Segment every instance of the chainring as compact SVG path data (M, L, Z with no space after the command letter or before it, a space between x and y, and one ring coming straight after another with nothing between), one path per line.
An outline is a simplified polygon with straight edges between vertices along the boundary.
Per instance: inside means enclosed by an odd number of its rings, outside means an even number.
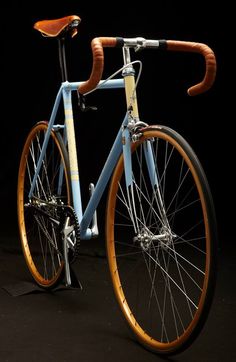
M63 203L58 203L58 201L53 203L34 198L34 200L28 207L32 208L35 218L41 230L45 235L48 240L51 244L55 251L63 258L63 254L56 245L50 242L50 239L47 234L47 230L43 226L38 215L42 215L44 217L49 218L56 228L61 236L63 238L63 234L66 223L68 227L72 227L70 232L67 233L69 251L68 252L69 262L74 263L78 256L79 247L80 243L80 228L78 218L75 211L72 206L66 205L61 204Z
M74 263L78 256L79 251L80 239L80 227L79 223L78 218L74 209L70 206L63 206L61 212L61 224L64 228L66 218L69 218L69 225L73 227L73 231L70 233L69 238L71 239L73 246L71 247L70 243L69 245L69 253L68 255L70 264Z

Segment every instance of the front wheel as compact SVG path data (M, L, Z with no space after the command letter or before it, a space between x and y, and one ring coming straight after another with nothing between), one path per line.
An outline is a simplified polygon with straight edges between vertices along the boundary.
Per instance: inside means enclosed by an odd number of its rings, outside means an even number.
M132 144L133 203L131 208L130 198L127 194L125 180L123 156L120 157L112 178L108 198L106 224L107 254L114 291L122 312L139 342L152 351L165 354L172 354L187 348L201 331L209 311L214 291L216 268L216 226L214 208L210 191L204 172L194 152L184 139L174 131L166 127L153 126L145 128L138 142Z

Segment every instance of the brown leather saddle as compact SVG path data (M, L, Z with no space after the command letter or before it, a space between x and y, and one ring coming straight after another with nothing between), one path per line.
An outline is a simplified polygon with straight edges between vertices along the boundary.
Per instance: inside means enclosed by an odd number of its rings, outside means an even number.
M67 34L72 37L74 37L77 33L77 28L81 20L79 16L75 15L70 15L72 16L67 16L62 18L50 20L45 20L39 21L34 24L34 28L39 31L40 31L43 36L50 37L62 37L66 35Z

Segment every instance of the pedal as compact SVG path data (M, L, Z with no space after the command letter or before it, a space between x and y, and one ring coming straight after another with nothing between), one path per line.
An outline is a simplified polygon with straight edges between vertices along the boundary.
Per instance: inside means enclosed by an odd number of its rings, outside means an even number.
M70 278L71 284L66 286L69 288L74 289L78 289L82 290L83 288L81 283L77 277L77 276L72 267L70 265Z
M68 253L69 250L67 240L65 236L63 239L63 250L64 254L65 270L65 283L66 287L70 287L72 283L71 279L70 266L69 262Z
M75 274L73 270L73 269L70 268L70 283L69 285L65 278L63 283L67 290L68 289L78 289L82 291L83 289L81 282L79 280Z
M68 288L75 288L83 290L82 289L82 285L78 279L73 269L70 264L68 256L68 250L69 252L68 244L66 239L63 240L64 244L64 252L65 270L65 286Z
M93 237L97 237L99 234L97 220L97 214L96 210L95 210L92 220L91 230L92 236ZM94 184L92 183L91 182L89 186L90 198L93 194L94 190Z

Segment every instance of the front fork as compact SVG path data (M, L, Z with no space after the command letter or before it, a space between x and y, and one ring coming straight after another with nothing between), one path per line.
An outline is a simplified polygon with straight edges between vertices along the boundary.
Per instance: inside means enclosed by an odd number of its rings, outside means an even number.
M142 197L141 190L137 189L138 185L137 185L133 174L132 163L132 143L139 142L139 140L145 130L145 128L140 131L136 123L134 127L130 126L130 122L128 122L128 125L123 128L122 136L122 140L124 160L124 167L126 184L128 212L131 220L133 224L135 234L140 236L142 231L147 226L142 224L137 214L137 210L140 209L141 200L140 198ZM155 200L160 218L165 228L169 228L169 223L167 217L163 199L160 189L159 184L159 177L154 154L152 146L152 139L147 139L139 146L144 148L143 149L144 158L148 172L149 177L151 186L153 191L152 196L153 197L152 204L154 200ZM135 132L132 131L132 128L135 129ZM135 199L135 194L137 196ZM142 173L142 170L139 171Z
M141 219L138 219L137 210L139 210L137 203L141 204L141 198L142 196L133 176L132 161L131 152L132 154L132 142L138 142L142 135L139 131L139 128L147 126L147 125L139 121L139 116L137 98L136 92L135 73L134 69L131 63L130 52L129 48L123 47L123 56L125 67L122 74L124 75L127 110L128 110L126 122L123 126L122 136L122 140L124 160L124 165L126 185L127 199L126 203L129 215L133 225L136 236L140 236L142 231L146 225L142 225ZM160 215L166 219L166 216L161 195L159 188L157 170L150 140L143 141L144 153L154 197L157 198L157 202ZM135 200L135 194L137 195Z
M131 144L131 135L128 127L127 126L123 128L122 137L123 152L124 158L124 164L125 176L126 184L127 198L128 212L132 221L134 228L134 229L136 236L139 232L139 225L136 212L134 193L134 186L132 170Z

